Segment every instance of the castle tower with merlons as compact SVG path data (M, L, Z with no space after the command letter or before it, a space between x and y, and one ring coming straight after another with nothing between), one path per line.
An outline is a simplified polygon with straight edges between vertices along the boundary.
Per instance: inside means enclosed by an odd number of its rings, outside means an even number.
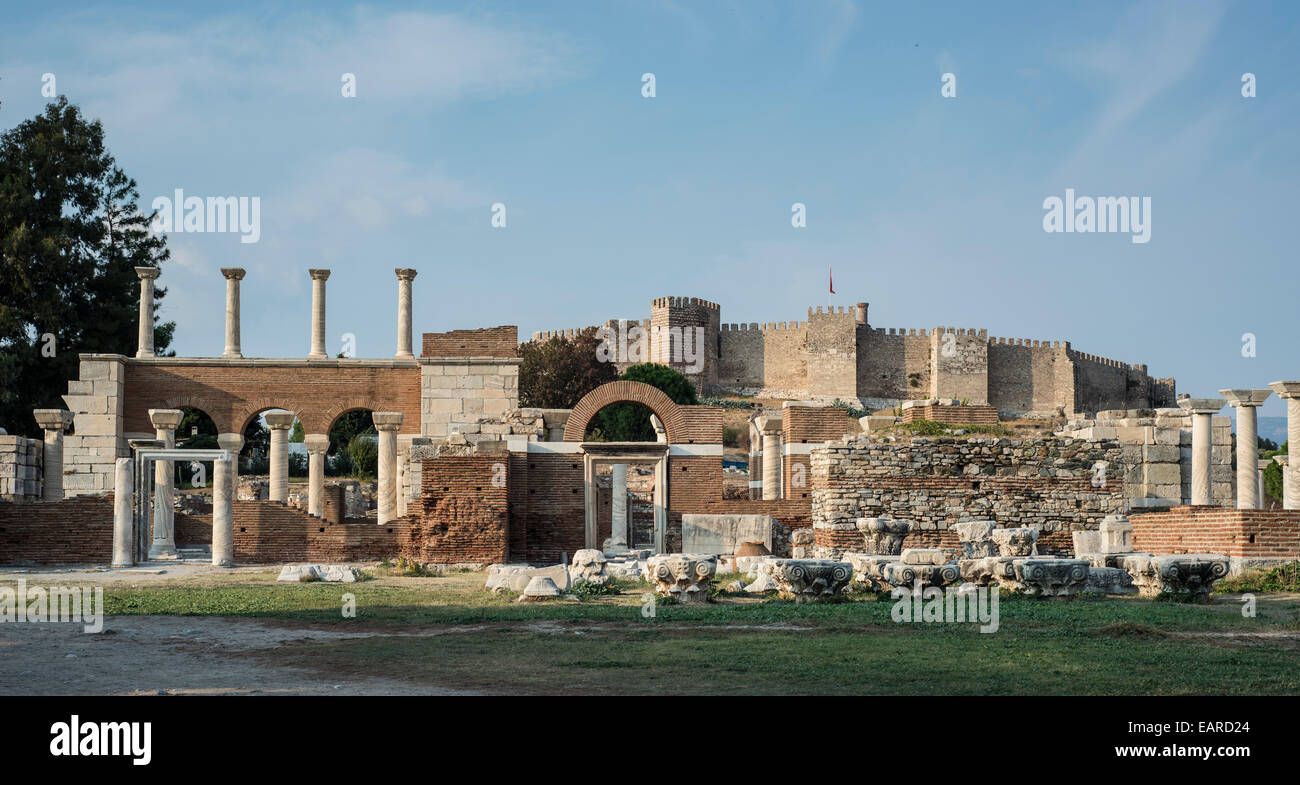
M692 297L663 297L652 300L650 320L624 320L624 326L640 326L650 334L651 359L674 367L692 379L702 394L740 394L761 397L845 402L872 409L887 408L908 400L944 398L995 406L1002 416L1039 416L1111 409L1140 409L1175 405L1175 379L1149 377L1146 364L1129 364L1074 350L1068 341L988 336L988 330L962 327L902 328L873 327L868 321L868 302L851 307L808 307L806 321L747 323L722 323L718 303ZM534 333L534 339L550 337L556 332Z

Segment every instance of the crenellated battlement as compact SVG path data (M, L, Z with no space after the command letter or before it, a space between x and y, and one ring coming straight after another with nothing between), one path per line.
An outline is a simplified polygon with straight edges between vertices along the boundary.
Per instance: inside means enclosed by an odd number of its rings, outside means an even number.
M991 404L1007 415L1051 416L1061 410L1068 412L1108 409L1153 408L1174 398L1175 380L1150 378L1145 364L1130 364L1074 350L1070 341L990 336L987 329L944 325L926 328L874 327L867 322L868 304L807 306L807 320L721 323L719 303L696 297L670 296L651 299L650 317L641 321L623 320L627 326L638 325L648 332L653 357L680 349L703 353L703 362L670 362L695 382L701 392L736 392L780 398L861 400L863 405L884 406L911 399L946 397ZM533 333L533 340L575 337L593 326Z

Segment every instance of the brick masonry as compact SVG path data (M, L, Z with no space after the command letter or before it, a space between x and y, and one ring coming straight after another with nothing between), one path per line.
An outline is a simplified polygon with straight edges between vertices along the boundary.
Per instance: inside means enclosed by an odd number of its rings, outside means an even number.
M1134 546L1138 550L1157 554L1214 553L1249 560L1272 561L1293 561L1300 557L1300 510L1244 510L1198 506L1178 506L1165 511L1131 516Z

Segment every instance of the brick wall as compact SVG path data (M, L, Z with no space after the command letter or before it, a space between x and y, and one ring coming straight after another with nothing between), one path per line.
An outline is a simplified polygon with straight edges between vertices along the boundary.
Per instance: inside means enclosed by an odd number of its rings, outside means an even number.
M449 564L490 564L509 561L509 456L482 456L455 456L427 458L422 461L420 512L411 530L411 545L404 552L416 561Z
M422 358L480 357L513 358L518 356L517 326L508 325L496 327L422 334Z
M366 561L395 556L409 547L416 516L408 515L381 526L372 521L349 521L334 523L276 501L235 501L232 508L234 557L236 564L281 564L299 562L335 562ZM211 544L211 514L188 514L177 512L175 533L177 545Z
M112 493L103 495L83 495L56 502L35 502L15 503L0 501L0 564L108 564L112 558L113 498Z
M993 425L998 423L998 410L992 405L923 405L919 406L910 406L902 410L902 417L904 424L923 419L948 424L982 424Z
M1244 510L1197 506L1176 506L1165 512L1156 512L1131 516L1135 549L1156 554L1211 553L1250 559L1300 559L1300 510Z

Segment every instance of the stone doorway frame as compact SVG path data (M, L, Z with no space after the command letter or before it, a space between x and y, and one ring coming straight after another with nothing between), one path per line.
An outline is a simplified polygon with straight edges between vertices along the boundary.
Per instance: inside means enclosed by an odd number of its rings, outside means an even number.
M149 553L153 537L154 507L154 464L159 461L166 461L174 467L176 462L181 461L206 463L232 460L232 451L223 449L198 449L166 448L161 440L129 440L129 446L133 454L134 463L132 513L134 529L132 533L134 557L137 564L149 561Z
M600 549L602 544L597 541L599 530L597 515L598 498L597 494L596 473L599 466L623 463L636 463L655 462L655 472L653 502L654 512L654 549L656 553L665 553L668 522L668 460L671 446L665 442L582 442L581 447L584 463L584 539L586 548Z

